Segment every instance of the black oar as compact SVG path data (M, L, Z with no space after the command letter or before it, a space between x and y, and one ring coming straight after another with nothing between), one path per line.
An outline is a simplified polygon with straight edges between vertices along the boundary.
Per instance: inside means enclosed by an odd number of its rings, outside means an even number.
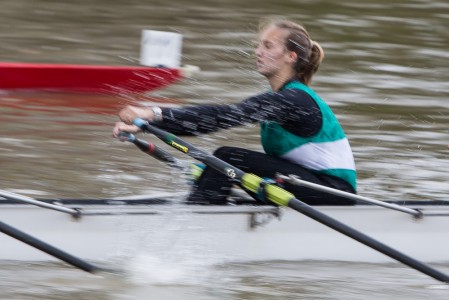
M185 167L181 162L172 155L164 150L153 143L149 143L140 139L136 138L132 133L121 132L119 137L121 140L125 139L129 142L134 144L142 151L155 158L159 160L167 163L171 166L180 169L184 169Z
M419 271L442 282L449 283L449 276L413 258L390 247L343 223L332 218L295 198L293 194L275 185L265 183L264 188L267 199L276 204L282 206L287 206L363 244L382 253ZM141 119L135 119L133 123L141 129L153 134L169 145L181 151L215 169L241 184L246 189L256 194L264 180L253 174L246 173L206 152L197 148L174 135L151 125L147 122Z
M121 140L125 139L130 142L137 146L141 151L161 161L166 163L170 166L183 171L190 176L190 178L194 180L198 179L204 169L200 166L195 164L191 164L187 166L168 152L159 147L153 143L149 143L134 136L133 134L125 132L121 132L119 137Z
M95 274L100 271L107 271L80 259L69 254L32 236L9 225L0 221L0 231L18 240L27 244L44 252L84 271Z

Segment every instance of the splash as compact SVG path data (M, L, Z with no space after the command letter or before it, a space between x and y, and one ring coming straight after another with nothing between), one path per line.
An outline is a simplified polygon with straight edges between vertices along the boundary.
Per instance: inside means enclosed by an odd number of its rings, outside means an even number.
M129 261L125 268L128 275L128 279L131 283L139 285L147 284L158 285L204 285L211 280L216 266L219 262L219 259L209 258L205 258L197 259L193 257L170 257L150 255L145 254L136 256Z

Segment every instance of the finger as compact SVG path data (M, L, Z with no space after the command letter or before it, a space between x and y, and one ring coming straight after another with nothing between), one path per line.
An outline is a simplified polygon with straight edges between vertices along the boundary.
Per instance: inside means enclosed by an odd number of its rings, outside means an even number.
M129 125L122 122L118 122L120 123L117 123L113 130L113 136L117 138L120 134L120 132L136 133L140 131L141 131L140 128L134 125Z
M119 112L119 116L120 120L127 124L131 124L134 119L136 118L136 114L135 113L132 109L131 107L127 106Z
M113 135L116 139L119 136L120 132L125 131L126 131L127 127L130 126L122 122L117 122L119 123L116 123L113 129Z

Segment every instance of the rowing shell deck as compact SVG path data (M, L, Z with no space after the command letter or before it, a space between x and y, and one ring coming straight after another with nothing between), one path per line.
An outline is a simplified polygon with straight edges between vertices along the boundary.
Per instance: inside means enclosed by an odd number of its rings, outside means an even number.
M268 206L257 206L246 204L224 206L188 205L162 198L154 198L147 200L62 200L48 201L81 210L79 218L56 211L0 199L0 220L76 256L91 260L100 261L143 254L152 255L183 254L198 258L215 257L228 261L305 260L332 260L366 262L391 262L391 259L291 209ZM417 259L428 262L449 262L449 206L444 202L435 202L424 205L414 202L407 206L421 209L425 213L421 219L410 215L376 206L362 205L343 207L320 206L316 208L334 218L396 249ZM48 255L5 235L0 235L0 260L45 261L54 259Z

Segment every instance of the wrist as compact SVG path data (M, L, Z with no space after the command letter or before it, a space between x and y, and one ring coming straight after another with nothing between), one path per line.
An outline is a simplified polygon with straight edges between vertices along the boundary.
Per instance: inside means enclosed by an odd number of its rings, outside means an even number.
M162 111L160 107L154 106L155 107L151 107L151 112L152 110L153 116L152 121L157 122L162 121Z

